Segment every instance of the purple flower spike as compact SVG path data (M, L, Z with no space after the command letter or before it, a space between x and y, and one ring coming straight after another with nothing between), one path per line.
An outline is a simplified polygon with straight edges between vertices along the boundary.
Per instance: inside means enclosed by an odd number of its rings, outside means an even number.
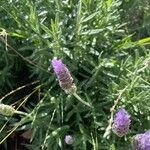
M150 130L142 134L137 134L137 135L133 137L133 149L136 150L150 150Z
M112 129L113 132L120 137L121 137L128 133L130 125L131 119L130 121L130 116L124 108L121 108L116 114L113 122Z
M73 82L73 78L71 76L70 72L66 66L65 63L64 65L61 59L56 59L55 57L52 61L52 65L55 73L58 79L60 87L68 93L70 93L70 94L74 92L75 92L76 88Z
M71 135L67 135L66 134L65 139L66 144L71 145L73 142L73 137Z

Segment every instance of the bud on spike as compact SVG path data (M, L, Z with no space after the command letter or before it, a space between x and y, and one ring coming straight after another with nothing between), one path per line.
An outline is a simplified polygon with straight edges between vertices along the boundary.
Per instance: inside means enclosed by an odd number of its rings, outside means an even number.
M73 142L73 137L71 135L67 135L66 134L65 139L66 144L71 145Z
M15 109L11 106L3 104L0 104L0 114L4 115L5 116L11 116L15 113Z

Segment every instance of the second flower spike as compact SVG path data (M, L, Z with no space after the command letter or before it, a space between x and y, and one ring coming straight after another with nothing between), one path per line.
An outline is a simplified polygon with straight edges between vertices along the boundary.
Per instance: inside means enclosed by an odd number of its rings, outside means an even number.
M120 137L121 137L127 134L129 130L131 119L130 121L130 116L124 108L121 108L116 114L114 119L112 129L114 133Z
M142 134L138 134L133 137L133 144L132 142L133 148L135 150L150 150L150 130L148 130L148 131Z

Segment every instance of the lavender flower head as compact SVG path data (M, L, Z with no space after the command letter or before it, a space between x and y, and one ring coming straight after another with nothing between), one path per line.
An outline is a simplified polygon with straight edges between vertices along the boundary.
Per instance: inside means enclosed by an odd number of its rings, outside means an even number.
M112 129L113 132L120 137L121 137L128 133L130 125L131 119L130 121L130 116L124 108L121 108L116 114L113 122Z
M52 66L57 77L59 82L60 87L68 93L70 94L74 92L75 92L76 88L75 84L73 82L73 78L71 76L70 72L66 66L65 63L64 65L61 59L56 59L55 57L52 61Z
M133 149L136 150L150 150L150 130L142 134L137 134L137 135L133 137L133 144L132 142L133 146Z
M66 144L71 145L73 142L73 137L71 135L67 135L66 134L65 139Z

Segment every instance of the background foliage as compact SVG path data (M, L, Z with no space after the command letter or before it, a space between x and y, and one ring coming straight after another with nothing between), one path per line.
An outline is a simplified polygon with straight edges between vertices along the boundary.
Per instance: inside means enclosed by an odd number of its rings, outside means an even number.
M150 72L148 66L150 63L150 13L150 0L60 0L1 0L0 15L1 20L0 25L0 93L1 97L13 90L18 89L2 100L2 103L12 105L16 107L21 104L20 110L27 112L32 114L32 119L24 122L14 133L11 137L2 144L2 149L10 149L9 143L14 141L15 144L21 138L20 144L25 148L37 150L43 149L52 150L64 149L85 150L110 150L120 150L122 149L127 150L131 149L131 137L150 128L150 101ZM109 139L102 138L110 117L110 109L119 95L119 91L125 89L117 106L116 111L121 107L125 107L131 116L132 121L130 133L125 138L119 138L112 133ZM59 86L50 64L51 60L55 57L62 58L64 63L67 65L73 77L78 90L78 94L86 101L91 102L94 107L92 110L83 105L70 95L67 95ZM7 120L8 122L0 135L1 140L7 135L7 131L12 129L13 125L21 120L21 117L14 116L10 118L2 116L0 116L0 124L1 128ZM64 143L64 136L67 134L72 134L74 138L74 144L69 146ZM22 133L29 133L28 137L21 137ZM26 86L19 89L22 85Z

